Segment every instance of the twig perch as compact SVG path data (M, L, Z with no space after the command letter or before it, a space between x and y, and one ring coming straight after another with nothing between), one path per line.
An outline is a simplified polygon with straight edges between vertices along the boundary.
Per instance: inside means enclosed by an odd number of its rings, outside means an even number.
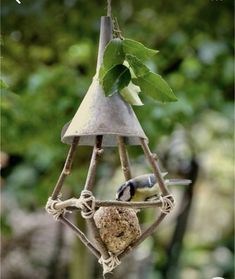
M96 200L95 203L95 207L96 209L100 207L123 207L134 208L139 209L144 208L161 207L162 205L162 201L159 199L158 199L154 201L134 202L115 201L107 200ZM59 201L55 204L55 208L59 210L59 209L76 210L80 210L82 209L77 206L79 199L73 198L63 201Z
M111 206L120 207L125 207L139 209L143 208L160 207L162 206L162 202L159 200L154 201L134 202L115 201L105 201L96 200L96 207L113 207Z

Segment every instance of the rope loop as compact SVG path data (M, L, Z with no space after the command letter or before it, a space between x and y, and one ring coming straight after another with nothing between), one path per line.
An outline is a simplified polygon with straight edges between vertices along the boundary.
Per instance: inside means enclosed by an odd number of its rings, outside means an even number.
M162 204L162 206L160 208L161 212L165 213L166 214L170 213L172 209L173 209L175 205L173 196L171 195L167 195L165 196L161 196L159 197Z
M64 208L55 208L56 203L60 202L61 201L58 197L57 200L55 200L50 197L49 197L45 207L46 211L53 216L55 220L58 220L60 216L65 214L65 213L69 211Z
M101 256L98 262L102 265L103 269L103 274L104 276L107 272L108 273L112 272L113 269L117 267L117 266L121 264L121 263L117 256L113 255L110 251L109 253L110 257L106 259L103 258L103 256Z
M87 190L83 190L81 193L79 200L79 207L81 207L81 213L82 217L86 219L91 218L92 218L95 212L95 198L92 193L92 192Z

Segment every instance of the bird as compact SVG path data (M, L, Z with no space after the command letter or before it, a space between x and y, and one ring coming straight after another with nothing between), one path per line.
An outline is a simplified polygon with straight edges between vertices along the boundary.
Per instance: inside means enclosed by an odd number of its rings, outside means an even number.
M119 187L116 193L116 200L121 201L146 201L158 196L159 192L159 185L157 180L154 174L150 172L150 174L141 175L131 179L127 181ZM166 179L164 183L168 186L175 185L189 185L191 182L191 180L185 179ZM167 174L167 172L163 172L162 175L163 179Z

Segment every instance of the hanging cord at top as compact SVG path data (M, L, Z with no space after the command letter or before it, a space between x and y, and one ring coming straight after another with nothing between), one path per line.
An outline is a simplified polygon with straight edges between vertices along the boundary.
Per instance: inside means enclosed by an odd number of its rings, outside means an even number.
M107 0L107 16L112 17L112 13L111 0Z
M124 39L122 35L122 33L119 27L118 21L116 16L113 20L113 29L114 37L117 38Z
M114 37L117 38L123 39L123 37L120 30L117 18L116 17L112 20L113 22L113 29ZM107 0L107 16L111 18L112 18L112 9L111 4L112 0Z

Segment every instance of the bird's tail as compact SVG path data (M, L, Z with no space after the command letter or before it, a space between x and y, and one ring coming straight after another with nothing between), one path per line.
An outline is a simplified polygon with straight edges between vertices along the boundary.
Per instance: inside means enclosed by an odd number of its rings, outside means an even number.
M166 179L166 184L170 186L175 185L179 185L186 186L192 183L192 181L187 179L168 179L167 181Z

